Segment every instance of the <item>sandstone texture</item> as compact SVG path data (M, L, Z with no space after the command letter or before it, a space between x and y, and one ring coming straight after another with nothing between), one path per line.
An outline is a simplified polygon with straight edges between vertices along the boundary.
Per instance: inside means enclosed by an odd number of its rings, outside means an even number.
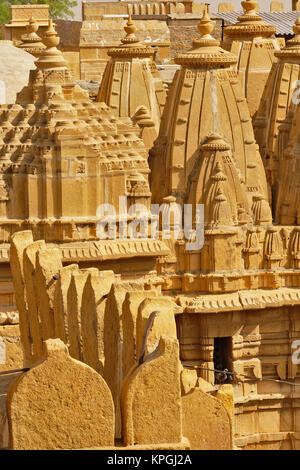
M114 412L111 394L103 378L88 366L69 357L66 347L60 340L46 340L45 347L46 358L18 378L11 386L8 392L7 405L7 410L10 433L10 447L15 450L72 449L99 446L112 446L114 442Z

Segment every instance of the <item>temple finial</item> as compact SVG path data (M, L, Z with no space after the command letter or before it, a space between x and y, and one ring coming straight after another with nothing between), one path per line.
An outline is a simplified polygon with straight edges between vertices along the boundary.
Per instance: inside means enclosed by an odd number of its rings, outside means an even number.
M255 0L244 0L246 1L242 1L241 4L243 8L245 14L254 15L256 14L256 10L258 6L258 2Z
M31 17L26 27L26 34L21 36L22 43L18 47L35 56L38 57L40 56L45 47L41 40L40 36L37 33L39 26L36 20L32 17Z
M198 25L198 29L201 35L200 38L193 41L193 47L186 52L180 53L175 57L175 63L186 66L193 67L212 65L215 67L223 66L228 67L236 63L237 59L234 55L226 51L220 47L220 42L211 35L212 31L214 30L215 24L211 19L206 5L203 15Z
M55 47L59 45L60 39L57 35L57 33L53 25L53 23L52 19L49 19L48 28L45 33L42 39L44 44L47 48L51 47Z
M46 47L45 49L36 63L37 68L47 69L60 68L66 68L66 62L61 51L57 49L58 43L59 45L60 40L54 27L52 19L50 19L48 24L48 28L45 33L42 39L43 43Z
M293 27L293 31L297 36L300 35L300 17L298 17L295 22L295 25Z
M202 37L205 36L209 36L214 29L214 25L210 18L207 7L207 5L204 10L203 15L198 25L198 29Z
M29 23L26 27L26 30L27 34L37 33L39 27L36 21L32 16L29 21Z
M120 41L124 44L132 43L134 42L138 42L138 40L135 35L136 27L133 21L132 20L131 13L130 15L129 13L128 18L126 25L124 27L125 33L126 31L126 36Z

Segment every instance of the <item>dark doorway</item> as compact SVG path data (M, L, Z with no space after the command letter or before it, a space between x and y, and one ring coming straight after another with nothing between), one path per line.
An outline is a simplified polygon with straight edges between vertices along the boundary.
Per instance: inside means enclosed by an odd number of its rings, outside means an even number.
M215 376L215 384L230 383L233 379L232 375L225 372L232 371L232 337L219 337L214 339L214 354L213 358L214 364L214 369L216 369Z

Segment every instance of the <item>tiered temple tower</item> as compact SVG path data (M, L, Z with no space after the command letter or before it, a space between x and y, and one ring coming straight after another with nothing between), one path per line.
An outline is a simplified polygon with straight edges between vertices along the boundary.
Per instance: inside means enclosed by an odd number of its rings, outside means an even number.
M146 288L162 316L162 327L170 324L164 319L175 316L174 331L179 341L181 365L196 368L198 375L214 386L221 382L214 369L234 371L223 379L233 383L235 395L235 446L248 449L295 449L300 448L299 399L300 366L294 358L295 341L299 340L300 231L294 224L299 223L298 195L299 114L290 124L285 120L279 139L281 151L285 141L289 143L284 154L282 187L288 190L281 196L286 209L275 221L286 225L273 225L264 168L255 140L247 101L235 67L236 59L232 53L224 50L210 34L214 28L206 12L199 26L201 37L188 52L179 55L175 61L181 66L174 79L163 114L159 134L150 156L152 202L166 204L162 216L162 232L180 230L179 218L181 211L177 204L189 203L195 212L198 204L204 205L204 220L192 219L192 228L186 237L192 242L199 221L204 231L204 245L189 249L185 239L176 239L173 233L167 241L152 238L100 240L96 233L97 209L101 203L117 205L119 195L127 195L130 202L144 203L148 209L151 195L147 179L149 171L146 148L130 118L115 117L105 103L90 103L86 93L74 85L61 54L57 49L58 40L51 24L43 41L46 47L30 77L29 85L18 95L17 105L0 107L1 152L2 172L0 183L1 274L8 276L8 239L13 232L31 228L35 239L45 238L48 246L58 246L64 263L78 262L81 267L97 266L102 270L112 269L119 279L126 279L129 292L132 279L137 279L143 293L132 297L126 307L144 322L139 302L144 302ZM117 364L128 343L120 330L106 342L114 353L108 362L109 352L102 351L108 377L115 373ZM107 318L111 332L127 311L119 306L118 291L110 291L111 298ZM168 209L173 210L173 218L168 230L164 225L163 214L170 215ZM91 351L95 357L102 344L97 343ZM117 209L117 236L122 215ZM120 384L118 373L111 382Z
M203 17L198 28L202 35L200 39L194 42L191 50L176 57L175 62L181 65L181 70L175 75L165 108L159 135L154 147L150 152L151 168L151 189L154 202L160 202L166 197L171 195L177 197L177 202L184 203L187 198L193 172L199 163L200 147L212 133L222 135L230 146L240 180L240 183L247 195L248 204L252 205L254 198L258 197L267 198L266 180L262 162L254 138L253 130L246 99L239 81L237 71L232 68L236 63L236 57L232 54L223 50L218 42L210 34L214 28L206 12ZM247 212L246 206L239 208Z
M274 52L280 49L280 42L274 36L276 29L275 27L265 24L255 10L257 8L258 2L254 0L246 0L241 2L244 11L243 15L239 17L237 24L224 27L224 40L223 47L237 56L237 69L244 88L244 92L247 99L251 116L257 111L264 88L266 82L273 63L275 59Z
M127 196L128 204L141 203L150 209L149 171L146 148L139 136L139 128L128 118L118 118L113 115L105 103L91 103L86 92L74 84L61 52L57 48L59 41L51 22L42 41L46 47L36 64L37 68L31 72L28 86L19 93L16 105L0 106L0 148L1 160L0 197L1 263L8 263L8 242L11 234L23 228L32 229L34 236L59 245L65 261L74 261L98 264L106 260L107 264L119 259L115 270L131 271L125 260L134 254L138 265L140 260L144 270L151 271L155 263L156 255L160 253L164 245L157 241L146 241L140 238L137 246L134 241L119 239L119 195ZM97 233L98 222L104 215L98 208L103 204L111 204L116 210L117 240L99 240Z
M284 48L274 54L279 60L273 64L261 100L260 104L253 123L256 140L259 145L260 151L266 170L268 182L272 191L274 210L279 187L283 184L282 173L279 178L279 155L280 151L279 147L278 138L279 127L287 117L287 114L291 112L291 107L298 98L297 90L295 86L300 77L300 18L298 18L293 28L295 36L287 42Z
M100 87L97 101L105 102L111 108L113 115L121 117L130 117L141 128L141 135L148 149L152 147L153 142L157 136L159 128L166 97L166 92L153 59L155 49L140 42L135 35L136 28L130 15L128 21L124 28L126 33L125 38L121 40L120 46L109 50L108 54L111 58L106 67Z
M182 68L176 75L165 106L160 133L150 157L152 194L155 202L165 201L177 215L175 203L191 203L195 215L196 204L204 204L204 244L202 248L189 250L181 240L173 240L175 257L166 258L160 269L165 281L162 292L173 296L181 311L176 314L177 329L183 366L196 366L200 376L211 383L217 383L218 378L212 370L226 368L235 372L238 378L233 381L235 396L235 444L242 449L286 449L299 448L297 412L298 389L293 383L300 384L300 367L292 360L294 341L299 337L299 281L299 232L296 226L273 226L270 206L266 198L266 177L261 158L254 139L250 114L237 71L233 69L236 59L230 52L225 52L210 35L213 27L206 13L200 23L201 40L195 42L192 50L175 58ZM193 230L198 220L194 217Z

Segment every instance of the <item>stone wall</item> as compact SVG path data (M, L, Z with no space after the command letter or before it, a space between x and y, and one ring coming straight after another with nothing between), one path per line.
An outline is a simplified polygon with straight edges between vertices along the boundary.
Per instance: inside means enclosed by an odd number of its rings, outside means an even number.
M80 33L82 27L82 23L83 22L79 21L55 20L55 28L60 39L60 47L65 51L79 51Z
M129 9L132 14L145 15L152 15L176 13L192 13L193 0L181 0L183 1L175 0L171 1L167 0L152 1L153 0L148 1L125 2L127 1L117 2L83 2L83 21L99 21L105 15L121 15L127 14Z
M10 24L2 24L2 39L7 40L12 40L15 45L19 43L21 36L26 33L26 27L31 17L34 17L39 26L39 33L43 33L46 29L48 24L49 14L49 6L46 4L41 4L39 5L14 5L10 6Z
M107 54L109 48L120 44L121 39L125 36L124 29L127 18L106 18L101 21L83 21L82 28L80 34L80 68L81 80L92 80L100 82L107 62L110 58ZM170 53L170 33L166 22L151 19L146 21L140 19L135 21L136 31L136 36L142 41L146 41L148 46L155 46L157 49L157 57L160 62L169 57Z
M167 22L170 31L171 53L171 57L174 57L178 52L182 52L187 50L191 48L193 40L199 39L200 35L197 26L199 22L201 17L187 18L169 18ZM212 34L216 39L221 40L222 34L222 20L215 18L216 25L214 30Z
M233 311L213 313L177 315L177 319L180 348L180 354L183 365L191 363L206 368L214 368L216 337L220 341L230 339L231 346L226 350L227 368L238 374L233 383L235 399L235 445L243 450L257 449L290 450L299 448L300 425L299 418L299 385L294 387L285 383L280 383L280 380L299 384L300 374L300 365L292 362L293 340L299 338L299 306L287 305L283 307L247 310L238 312L233 315ZM201 377L213 384L215 379L214 372L199 369L198 373ZM252 377L246 379L242 374ZM262 376L268 380L260 380Z
M124 35L123 28L125 22L124 18L108 18L101 21L87 21L83 22L59 20L56 21L56 29L61 39L59 48L65 53L65 57L71 69L76 80L93 80L100 83L108 58L107 53L109 47L119 44L120 40ZM133 17L137 28L137 35L142 41L146 40L149 45L155 45L158 49L156 59L159 63L163 63L165 59L174 58L178 52L188 50L192 45L192 41L200 37L197 26L201 18L200 14L194 14L183 17L178 15L171 15L167 17ZM221 39L222 33L222 20L215 18L216 26L213 34L217 39ZM79 53L79 57L72 55L71 53Z

